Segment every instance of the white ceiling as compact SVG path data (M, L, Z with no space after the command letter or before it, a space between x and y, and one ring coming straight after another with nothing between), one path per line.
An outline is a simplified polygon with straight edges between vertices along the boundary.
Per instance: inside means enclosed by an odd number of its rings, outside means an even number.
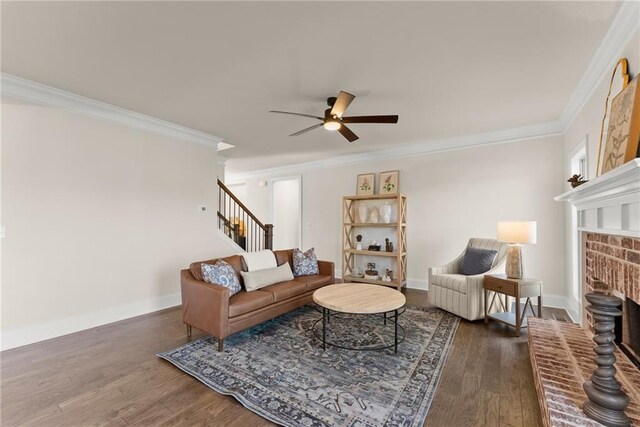
M461 136L533 125L558 119L615 15L619 2L199 2L42 2L2 2L2 71L222 137L237 148L226 151L231 171L238 172ZM350 146L339 134L320 129L295 138L286 135L316 123L311 119L267 113L272 108L322 116L327 96L335 96L342 89L358 96L345 115L400 114L398 125L350 125L361 139Z

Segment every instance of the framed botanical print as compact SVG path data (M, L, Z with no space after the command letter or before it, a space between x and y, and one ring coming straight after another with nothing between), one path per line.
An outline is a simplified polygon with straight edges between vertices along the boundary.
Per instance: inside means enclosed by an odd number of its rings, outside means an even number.
M375 173L368 173L366 174L361 174L357 176L357 186L356 195L360 196L363 195L374 195L375 179Z
M392 171L380 172L379 187L379 194L397 194L399 191L399 170Z
M638 87L638 77L628 84L613 100L611 104L611 113L607 128L607 134L601 170L601 173L605 173L637 157L640 137L640 91Z

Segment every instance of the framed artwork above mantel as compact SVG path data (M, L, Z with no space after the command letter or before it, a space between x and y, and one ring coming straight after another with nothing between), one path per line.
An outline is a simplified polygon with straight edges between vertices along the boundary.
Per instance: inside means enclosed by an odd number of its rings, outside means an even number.
M601 136L598 157L597 174L603 174L637 157L640 140L640 90L637 77L629 82L628 65L626 58L621 58L614 69L611 79L609 91L606 101L605 112L602 122ZM622 88L613 99L609 106L609 100L615 80L621 80ZM615 79L619 69L621 76Z

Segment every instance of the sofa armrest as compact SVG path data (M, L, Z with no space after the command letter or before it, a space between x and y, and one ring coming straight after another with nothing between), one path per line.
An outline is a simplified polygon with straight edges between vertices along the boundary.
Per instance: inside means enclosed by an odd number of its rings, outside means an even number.
M327 261L318 261L319 273L321 275L329 275L333 278L335 279L335 266L333 262Z
M183 322L212 335L218 338L225 338L228 334L229 302L229 290L223 286L212 284L197 280L192 276L189 270L181 270L181 290L183 317Z

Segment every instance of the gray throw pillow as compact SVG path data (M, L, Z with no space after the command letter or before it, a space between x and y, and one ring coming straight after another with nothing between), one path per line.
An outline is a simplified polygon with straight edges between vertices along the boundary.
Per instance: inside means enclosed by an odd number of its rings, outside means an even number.
M466 250L461 265L461 274L466 275L475 275L484 273L490 270L497 253L497 250L482 249L469 246Z

